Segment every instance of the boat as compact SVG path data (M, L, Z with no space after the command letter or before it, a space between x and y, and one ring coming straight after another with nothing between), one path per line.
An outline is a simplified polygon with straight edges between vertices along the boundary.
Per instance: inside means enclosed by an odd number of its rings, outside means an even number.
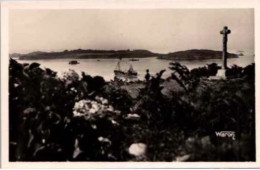
M245 55L241 52L236 55L240 56L244 56Z
M127 75L132 76L137 76L137 73L133 68L132 64L131 64L129 69L127 73Z
M134 70L132 65L131 63L130 67L128 71L122 71L120 65L120 60L119 60L116 67L114 71L115 76L118 77L123 77L127 78L132 77L136 77L138 75L137 71Z
M120 62L121 58L118 62L116 67L114 71L115 76L122 76L126 74L125 72L121 70L120 66Z
M236 54L238 55L236 56L244 56L244 51L242 50L238 50Z
M73 65L78 64L80 63L76 60L72 60L68 62L70 63L69 64Z

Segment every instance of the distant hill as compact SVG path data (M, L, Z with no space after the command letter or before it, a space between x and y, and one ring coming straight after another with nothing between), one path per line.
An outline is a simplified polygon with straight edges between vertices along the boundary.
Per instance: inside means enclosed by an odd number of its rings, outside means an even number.
M62 52L35 52L20 56L19 59L23 60L27 60L27 59L31 60L44 59L61 59L65 58L76 59L84 59L103 58L107 59L114 58L139 58L150 57L154 57L157 55L147 50L117 50L119 51L111 50L86 50L78 49L76 50L72 50L70 51L66 50Z
M62 59L66 58L71 59L91 59L100 58L104 59L123 58L137 58L154 57L158 56L158 59L175 60L192 60L215 59L221 59L222 57L222 53L223 52L219 51L200 49L196 49L184 51L174 52L175 53L162 54L154 53L147 50L94 50L86 49L88 50L78 49L76 50L67 50L60 52L44 52L38 51L30 53L23 55L18 55L19 59L24 60L50 59ZM235 54L228 53L228 58L236 58L239 57Z
M222 51L218 51L202 49L193 49L191 50L181 51L158 56L159 59L176 60L195 60L212 59L221 59L222 57ZM228 58L238 58L238 55L234 54L228 53Z
M8 55L12 58L18 58L24 54L17 53L13 53Z

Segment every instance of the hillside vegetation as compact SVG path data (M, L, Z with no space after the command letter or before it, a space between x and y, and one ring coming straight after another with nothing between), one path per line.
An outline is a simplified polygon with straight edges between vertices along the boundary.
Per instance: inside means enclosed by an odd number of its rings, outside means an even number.
M85 50L79 49L77 50L72 50L70 51L66 50L62 52L35 52L20 56L19 60L20 59L23 60L27 60L46 59L57 59L61 58L80 59L85 59L102 58L106 59L115 58L136 58L153 57L156 55L155 54L149 51L145 50L132 50L134 51L126 50L115 51L113 50Z
M135 58L156 57L156 55L159 59L176 60L192 60L215 59L221 59L222 57L222 52L220 51L197 49L177 52L165 54L154 53L150 51L146 50L92 50L88 50L78 49L76 50L67 50L60 52L43 52L39 51L26 54L22 55L16 54L10 54L10 57L16 56L20 58L18 59L25 60L50 59L61 59L65 58L74 59L91 59L96 58L103 59L126 58ZM235 54L228 53L228 58L236 58L239 57Z
M194 60L211 59L221 59L222 57L222 51L206 50L194 49L192 50L182 51L171 53L165 55L161 55L158 57L159 59L176 60ZM228 58L237 58L239 57L235 54L228 53Z

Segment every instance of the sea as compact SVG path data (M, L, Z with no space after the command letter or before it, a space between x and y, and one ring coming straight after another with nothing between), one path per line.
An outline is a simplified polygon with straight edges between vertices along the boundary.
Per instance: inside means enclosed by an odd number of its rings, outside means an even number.
M73 59L52 59L50 60L17 60L21 63L31 63L35 62L39 63L41 68L49 68L57 72L57 76L62 76L66 72L67 72L71 69L75 71L80 75L84 72L89 75L94 76L101 76L107 81L113 80L115 75L114 76L114 71L119 61L118 59L76 59L80 63L75 65L70 65L69 62ZM166 60L158 59L155 55L154 57L144 58L138 58L138 61L131 61L131 58L125 58L120 61L121 70L125 71L129 69L130 65L132 65L134 69L139 73L137 79L143 80L148 68L152 77L161 70L166 69L165 73L163 74L163 78L166 78L170 76L172 72L169 68L171 62L178 62L183 65L184 65L190 70L194 68L202 67L212 63L217 63L220 67L222 64L222 59L193 60L175 60L177 61L170 60ZM252 50L242 51L243 55L238 58L230 58L227 62L228 66L236 65L244 67L254 62L254 53ZM241 52L237 50L230 51L228 52L237 53Z

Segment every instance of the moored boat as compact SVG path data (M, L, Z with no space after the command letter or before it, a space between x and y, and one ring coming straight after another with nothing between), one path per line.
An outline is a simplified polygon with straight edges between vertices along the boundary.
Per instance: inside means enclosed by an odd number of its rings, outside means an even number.
M123 77L127 78L136 77L138 75L137 71L134 70L132 65L131 63L130 67L128 71L122 71L120 65L120 61L118 61L117 65L114 71L115 76L118 77Z
M129 69L127 73L129 76L137 76L137 71L134 70L132 64L131 64Z
M236 55L240 56L244 56L245 55L241 52Z
M78 64L80 63L76 60L72 60L68 62L70 63L69 64L73 65Z
M139 59L132 58L132 59L129 60L131 61L139 61Z

